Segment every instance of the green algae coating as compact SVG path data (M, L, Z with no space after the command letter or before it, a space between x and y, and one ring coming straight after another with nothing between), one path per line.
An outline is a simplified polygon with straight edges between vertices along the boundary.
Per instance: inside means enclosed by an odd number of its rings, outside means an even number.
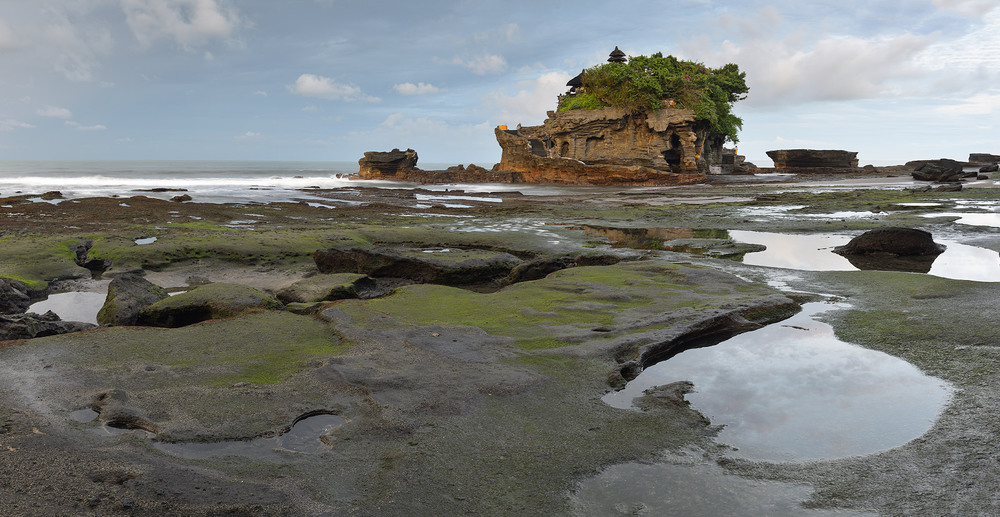
M235 319L208 322L177 329L114 327L89 333L48 338L55 340L70 340L76 342L75 348L87 351L72 359L111 380L139 365L154 365L158 367L180 368L184 375L160 380L165 386L156 386L144 381L145 388L172 386L226 386L239 382L259 384L273 384L281 382L302 369L309 360L343 354L348 348L341 338L318 320L285 312L262 312Z
M32 235L19 237L0 237L0 246L3 250L3 256L0 260L0 277L21 281L33 290L44 290L51 281L63 279L78 278L90 276L90 272L74 263L75 255L69 247L80 242L80 238L69 238L65 235L49 236Z
M721 302L734 303L774 292L760 289L747 289L745 284L719 284L710 288L692 281L687 275L698 275L699 268L679 265L634 263L611 266L576 267L556 272L541 280L521 283L494 293L483 294L450 287L429 284L408 286L398 289L393 296L371 300L350 300L338 304L338 308L363 326L393 325L400 321L405 325L462 325L478 327L491 334L514 338L518 347L527 350L553 348L579 342L580 338L568 336L613 324L620 318L634 318L642 315L667 313L680 309L711 309ZM379 315L390 316L393 321L385 322Z
M356 297L357 293L354 283L367 276L353 273L340 273L326 275L320 274L301 280L282 290L277 293L278 298L286 303L304 303L309 304L322 301Z
M139 317L140 323L158 326L178 326L204 320L231 317L252 309L265 309L276 310L284 308L278 300L263 292L248 286L237 284L215 283L201 286L190 291L161 300L142 309Z

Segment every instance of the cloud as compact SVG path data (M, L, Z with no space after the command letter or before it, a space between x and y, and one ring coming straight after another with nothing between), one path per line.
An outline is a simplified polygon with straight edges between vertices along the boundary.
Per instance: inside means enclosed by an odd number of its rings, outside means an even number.
M0 18L0 54L17 50L24 46L4 19Z
M72 118L72 113L69 109L51 106L45 106L35 111L38 116L53 118L68 119Z
M312 97L331 100L379 102L380 99L363 94L359 86L341 84L329 78L312 74L303 74L297 79L295 84L287 87L289 91L295 94L307 97Z
M107 127L103 125L96 125L86 126L74 121L66 121L65 124L74 127L82 131L102 131L107 129Z
M939 107L933 111L937 114L946 116L989 115L1000 111L1000 94L979 93L961 101L957 104Z
M68 79L75 82L88 82L94 79L93 73L100 65L102 59L112 51L114 44L111 32L103 21L97 18L87 17L71 20L66 13L50 11L51 17L39 33L39 38L43 43L41 47L54 54L51 59L53 69L62 74Z
M738 40L724 40L716 49L706 39L686 46L684 52L716 66L729 62L737 63L746 74L750 91L745 104L749 106L769 106L800 102L866 99L898 94L902 83L927 76L925 71L915 64L915 58L937 40L937 35L899 34L887 37L864 38L851 36L830 36L816 40L811 39L810 27L802 27L780 37L783 19L775 9L764 9L755 17L737 18L730 16L720 22L723 30L728 29ZM770 34L762 33L763 27L769 28Z
M951 11L970 16L982 16L997 7L998 2L995 0L932 0L932 3L940 9Z
M0 131L10 131L16 128L34 128L35 126L15 120L11 119L0 119Z
M458 58L453 59L450 63L468 68L476 75L484 75L497 74L503 72L508 69L508 64L506 60L503 56L490 54L485 54L473 57L468 59Z
M254 92L254 96L268 97L268 93L266 91L260 90L258 90Z
M222 40L234 46L237 41L235 37L236 32L247 24L235 8L227 8L220 6L218 0L120 0L121 7L126 17L126 21L134 36L142 46L148 47L160 39L172 39L182 48L189 51L206 44L213 40Z
M482 43L498 40L509 42L514 42L520 37L520 26L516 23L508 23L496 29L478 33L473 36L474 41Z
M258 132L248 131L241 135L234 137L235 141L244 141L258 138L262 135Z
M439 93L443 90L431 84L421 82L416 84L410 83L403 83L394 85L394 89L400 94L409 96L416 95L423 95Z
M502 90L490 94L485 101L490 109L495 120L512 126L518 123L527 125L540 123L545 117L547 111L555 109L557 102L557 97L568 89L565 85L572 77L568 72L554 71L541 74L535 79L518 82L518 92L511 96Z

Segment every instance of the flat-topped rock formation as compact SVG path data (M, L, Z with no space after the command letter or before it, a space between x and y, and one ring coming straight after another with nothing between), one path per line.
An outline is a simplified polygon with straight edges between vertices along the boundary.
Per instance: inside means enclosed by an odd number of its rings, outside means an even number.
M724 137L711 133L706 123L696 120L693 110L665 107L659 110L631 113L619 108L608 107L599 109L550 112L544 124L510 130L496 128L495 133L502 150L502 158L493 170L518 172L529 183L668 185L696 183L704 180L710 166L722 163Z
M858 168L857 152L838 150L792 149L766 151L767 156L773 160L775 169L825 168L830 169Z

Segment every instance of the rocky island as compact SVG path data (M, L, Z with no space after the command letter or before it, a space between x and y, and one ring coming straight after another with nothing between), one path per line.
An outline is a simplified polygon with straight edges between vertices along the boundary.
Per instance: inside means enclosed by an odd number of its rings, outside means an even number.
M585 70L566 85L571 89L558 99L558 109L550 112L542 125L512 129L502 126L495 128L495 136L502 150L501 161L488 170L474 166L449 169L445 171L422 171L416 169L416 151L368 152L360 162L359 177L363 179L395 179L433 183L465 181L583 185L681 185L702 182L708 173L731 172L738 162L734 149L724 150L725 141L737 142L742 120L731 113L731 106L748 92L742 72L733 63L717 69L659 54L628 59L616 48L605 64Z

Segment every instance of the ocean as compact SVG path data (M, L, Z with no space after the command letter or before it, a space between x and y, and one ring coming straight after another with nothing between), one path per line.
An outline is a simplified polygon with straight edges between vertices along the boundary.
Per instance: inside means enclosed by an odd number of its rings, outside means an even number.
M461 190L471 193L517 191L525 195L556 195L569 192L643 190L650 187L606 187L493 184L462 184L428 185L391 181L357 180L358 163L342 161L316 162L281 161L0 161L0 198L23 194L40 194L51 191L60 191L65 199L117 196L121 197L142 196L166 199L182 194L191 195L193 202L214 203L263 203L323 199L309 194L309 188L329 189L359 187L423 189L432 191ZM428 170L444 169L449 165L431 163L420 166ZM152 192L152 189L185 189L185 191Z
M303 198L303 192L297 190L317 187L325 189L342 187L353 182L347 177L358 173L357 162L270 162L248 161L0 161L0 197L58 191L68 198L115 196L128 197L138 195L167 199L180 194L179 192L149 192L153 189L186 189L186 193L199 202L272 202Z

